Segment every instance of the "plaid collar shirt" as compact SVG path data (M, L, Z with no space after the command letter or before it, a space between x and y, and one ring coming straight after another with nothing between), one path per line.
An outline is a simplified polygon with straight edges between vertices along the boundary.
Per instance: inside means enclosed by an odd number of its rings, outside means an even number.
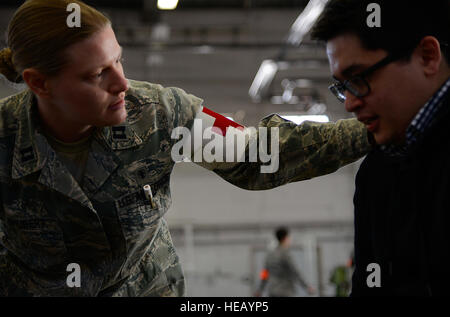
M437 118L436 114L443 107L445 97L450 87L450 77L441 87L427 102L420 110L411 122L406 131L406 139L405 144L401 146L393 145L380 145L380 150L390 156L403 156L407 154L408 150L422 138L426 130L433 125Z

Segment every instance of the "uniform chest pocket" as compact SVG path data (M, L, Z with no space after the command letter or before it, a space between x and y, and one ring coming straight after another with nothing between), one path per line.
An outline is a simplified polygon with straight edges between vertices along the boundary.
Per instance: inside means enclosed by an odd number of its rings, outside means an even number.
M118 215L124 236L128 239L145 234L146 235L156 227L157 221L161 215L159 206L160 204L157 195L153 196L153 201L154 205L152 205L151 200L146 197L143 189L139 190L123 196L117 200L115 203Z
M42 202L36 202L28 204L22 202L18 205L14 204L5 207L5 224L4 228L5 232L7 248L14 254L32 267L39 269L44 269L60 263L66 254L63 232L56 219L50 216L47 212Z

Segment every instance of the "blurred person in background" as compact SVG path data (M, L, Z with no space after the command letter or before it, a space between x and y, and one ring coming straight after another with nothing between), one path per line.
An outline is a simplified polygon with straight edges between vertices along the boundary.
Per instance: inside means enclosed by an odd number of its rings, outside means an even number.
M347 265L339 265L335 267L332 271L330 275L330 282L335 285L335 297L346 297L349 295L351 288L351 277L353 273L354 263L354 256L352 252L346 264Z
M315 293L314 288L308 285L304 280L300 273L290 252L291 238L289 234L289 230L285 227L276 228L275 235L278 242L278 246L267 254L265 261L264 267L260 274L260 283L255 295L256 297L262 296L267 286L269 297L293 297L297 295L296 286L298 285L306 289L309 295L313 295Z

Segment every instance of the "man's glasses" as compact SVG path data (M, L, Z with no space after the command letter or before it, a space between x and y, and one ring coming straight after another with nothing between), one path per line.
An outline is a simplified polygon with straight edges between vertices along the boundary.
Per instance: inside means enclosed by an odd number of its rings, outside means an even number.
M348 90L352 94L357 97L361 98L366 96L370 93L371 89L369 84L365 78L375 71L392 62L401 58L406 55L400 54L396 54L394 55L389 55L377 63L358 74L349 79L342 82L337 82L328 87L333 94L337 97L339 101L344 102L346 101L345 91Z

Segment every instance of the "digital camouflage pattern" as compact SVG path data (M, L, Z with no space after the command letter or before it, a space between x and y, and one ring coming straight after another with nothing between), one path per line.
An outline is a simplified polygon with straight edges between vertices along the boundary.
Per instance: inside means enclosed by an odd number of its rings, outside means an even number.
M117 126L100 128L95 131L81 188L49 145L40 128L36 102L33 96L28 90L0 101L0 296L181 296L185 294L184 276L165 221L163 217L171 205L170 177L174 164L171 158L171 149L176 140L171 139L171 131L177 126L192 127L194 116L202 106L202 100L177 88L164 88L159 85L130 80L126 100L128 115L126 122ZM328 173L365 155L369 148L365 128L354 119L325 124L305 123L299 126L273 115L262 120L259 126L280 127L280 168L276 174L261 174L259 163L233 163L199 164L213 171L231 183L246 189L266 189ZM69 263L78 263L81 267L81 287L68 288L66 281L69 274L66 270ZM151 185L156 208L152 208L142 189L145 184Z

